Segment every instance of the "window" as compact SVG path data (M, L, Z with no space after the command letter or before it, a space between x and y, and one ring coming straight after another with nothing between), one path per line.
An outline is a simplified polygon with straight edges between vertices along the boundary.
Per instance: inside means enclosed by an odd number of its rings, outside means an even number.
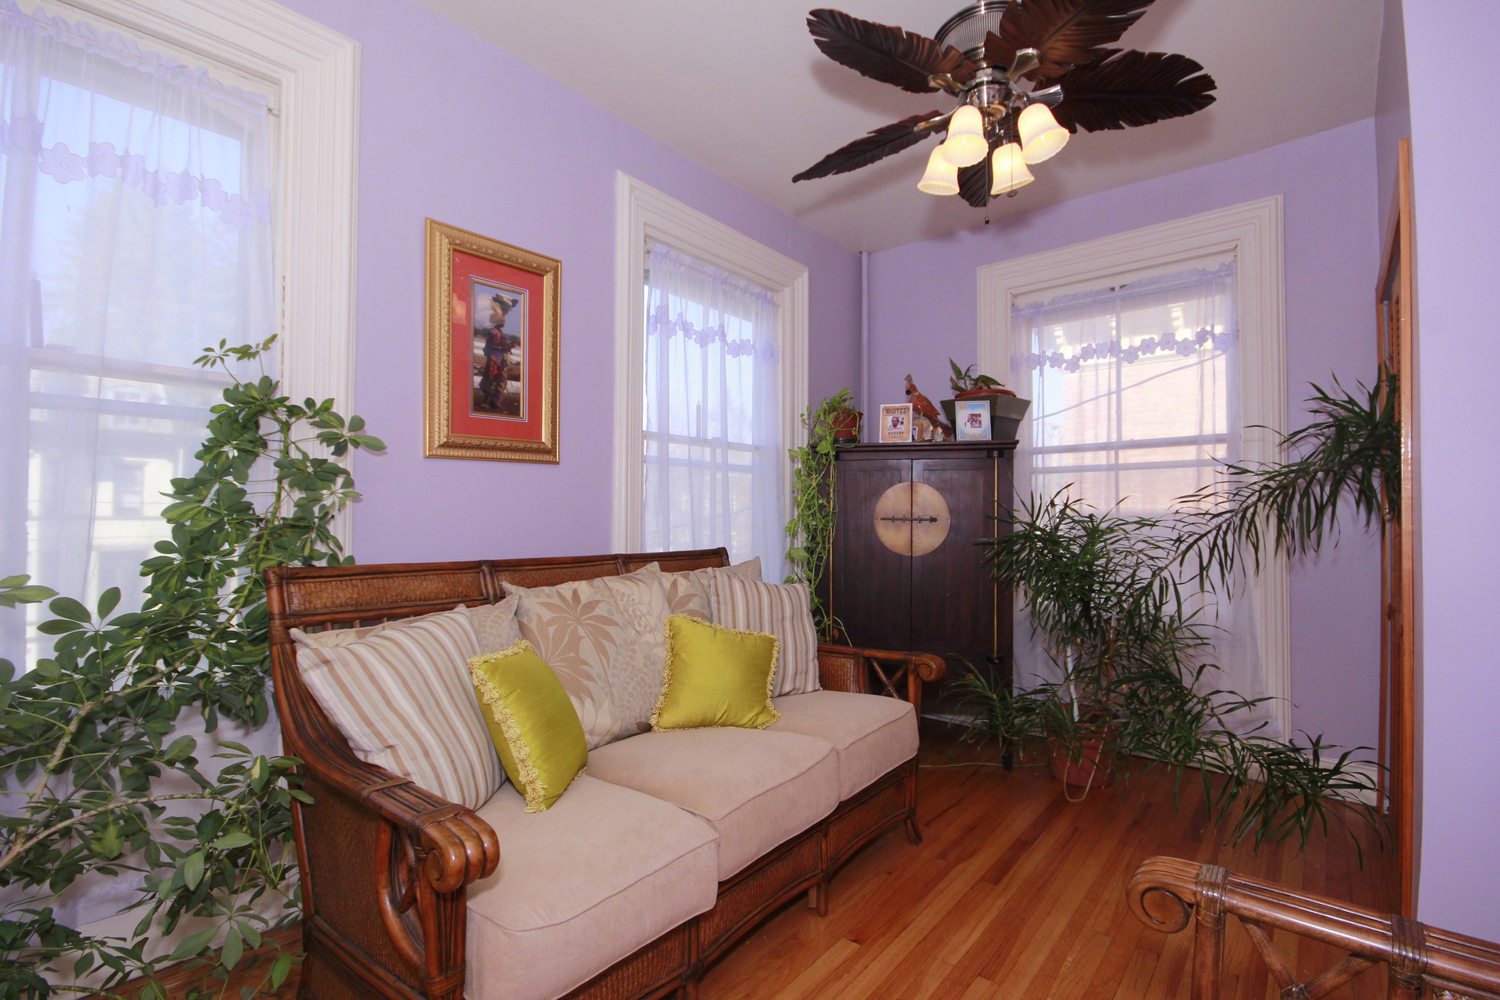
M1069 489L1096 502L1118 502L1121 513L1153 515L1167 512L1174 499L1212 483L1221 462L1240 460L1237 372L1236 262L1231 260L1103 286L1012 306L1012 324L1017 350L1010 362L1011 383L1033 400L1027 456L1032 475L1022 491L1047 496Z
M49 0L24 8L0 1L0 406L0 566L85 598L119 585L129 601L139 590L139 564L164 531L158 515L171 479L190 466L220 382L190 364L202 346L282 335L280 375L291 394L349 397L356 52L353 43L272 3L255 0L230 7L208 0L159 0L148 7L123 0L91 0L87 11ZM35 661L19 629L0 634L0 657ZM44 611L30 607L32 625Z
M1017 499L1066 491L1103 511L1117 505L1124 515L1165 513L1173 500L1213 481L1220 463L1270 461L1285 419L1279 197L980 269L980 369L1009 374L1008 382L1033 403L1021 430L1015 468ZM1285 559L1277 558L1232 601L1217 600L1208 617L1224 630L1215 637L1215 651L1225 673L1217 681L1250 697L1272 695L1262 717L1289 733L1289 646ZM1046 669L1024 621L1017 621L1016 665L1022 675Z
M620 173L618 194L615 548L624 551L651 551L726 546L734 560L760 556L767 580L784 576L787 450L797 438L806 397L806 268Z
M778 309L773 292L660 243L648 245L645 287L645 362L643 368L643 460L642 549L660 551L725 546L734 562L760 555L764 567L777 567L785 547L781 505L783 453L780 402Z

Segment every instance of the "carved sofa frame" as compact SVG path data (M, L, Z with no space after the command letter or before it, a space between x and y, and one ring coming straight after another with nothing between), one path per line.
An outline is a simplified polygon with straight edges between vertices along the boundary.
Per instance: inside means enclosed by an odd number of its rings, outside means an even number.
M307 1000L458 1000L464 991L468 885L495 872L501 847L494 830L468 809L441 799L405 779L359 760L300 680L290 631L367 625L504 598L502 582L531 587L623 574L657 561L666 572L728 565L727 551L721 548L686 552L492 561L273 569L266 572L275 694L287 753L301 758L300 776L313 805L292 804L303 909L303 962L298 993ZM645 1000L672 994L691 999L703 968L785 902L804 892L821 916L827 913L829 878L855 851L883 832L903 822L912 843L921 843L915 816L917 761L913 757L849 799L816 826L788 840L719 885L716 906L669 931L568 994L570 998ZM828 689L906 697L920 712L921 682L940 679L946 666L937 656L820 645L821 684Z

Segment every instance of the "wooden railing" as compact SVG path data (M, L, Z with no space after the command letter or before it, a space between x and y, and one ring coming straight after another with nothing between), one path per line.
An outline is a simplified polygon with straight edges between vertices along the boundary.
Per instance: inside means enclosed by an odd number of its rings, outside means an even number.
M1183 931L1190 922L1195 924L1191 1000L1220 1000L1226 918L1237 917L1274 978L1284 1000L1312 1000L1328 996L1375 964L1387 964L1390 1000L1421 1000L1428 997L1500 1000L1500 945L1432 928L1398 915L1387 915L1229 872L1222 867L1157 856L1141 864L1128 886L1130 909L1149 927L1169 933ZM1286 931L1349 952L1346 957L1306 982L1299 981L1272 941L1274 931Z

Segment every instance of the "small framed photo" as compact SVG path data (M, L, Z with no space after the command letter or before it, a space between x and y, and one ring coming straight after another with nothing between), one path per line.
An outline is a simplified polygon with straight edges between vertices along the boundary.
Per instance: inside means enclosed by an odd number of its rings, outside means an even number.
M880 434L879 439L881 443L910 443L912 439L912 406L909 402L900 404L883 404L880 409Z
M979 400L960 400L955 402L955 431L959 441L990 440L991 434L990 415L990 402L987 398Z

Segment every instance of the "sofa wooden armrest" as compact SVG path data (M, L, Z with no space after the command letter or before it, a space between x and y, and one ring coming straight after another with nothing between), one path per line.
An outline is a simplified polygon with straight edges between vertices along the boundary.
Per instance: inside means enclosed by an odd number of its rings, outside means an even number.
M859 693L877 693L909 701L921 716L922 683L940 680L946 673L946 662L935 654L903 652L820 643L818 649L820 681L825 689ZM879 682L880 689L872 692L871 675Z

